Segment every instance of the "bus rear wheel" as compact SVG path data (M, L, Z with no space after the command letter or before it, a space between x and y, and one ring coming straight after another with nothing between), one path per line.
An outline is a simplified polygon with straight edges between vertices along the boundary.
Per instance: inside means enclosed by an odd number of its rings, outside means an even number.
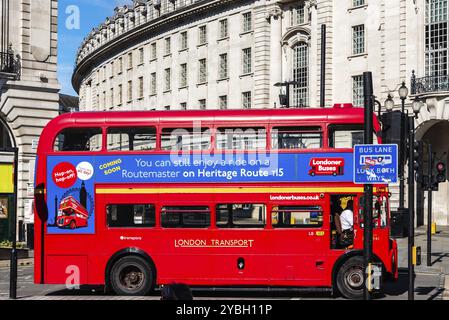
M76 229L76 223L73 219L70 223L69 227L71 227L69 228L73 230Z
M110 284L113 290L117 295L132 296L143 296L149 293L153 285L153 273L151 267L146 260L138 256L127 256L119 259L113 266L110 273Z
M364 287L365 283L364 278L364 267L363 257L357 256L349 259L341 266L338 272L336 280L338 289L343 296L348 299L362 299L364 295Z

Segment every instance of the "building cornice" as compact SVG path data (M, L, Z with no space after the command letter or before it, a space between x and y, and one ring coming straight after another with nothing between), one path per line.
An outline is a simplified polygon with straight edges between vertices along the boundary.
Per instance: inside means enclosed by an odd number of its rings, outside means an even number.
M100 42L101 40L98 36L100 32L99 28L95 28L86 38L84 42L78 51L77 62L72 78L72 84L75 90L79 93L82 80L86 74L90 72L94 67L113 55L118 52L124 51L123 44L127 44L126 48L131 46L135 43L141 42L140 39L144 39L155 30L160 29L167 25L177 21L181 21L186 18L206 12L214 8L223 6L232 3L242 1L234 0L200 0L190 5L168 13L160 17L136 26L130 30L126 31L103 44L101 44L96 48L87 53L84 57L80 58L80 54L89 47L93 47L92 41L96 41ZM115 16L109 19L117 20L120 24L126 14L127 7L120 7L115 10Z

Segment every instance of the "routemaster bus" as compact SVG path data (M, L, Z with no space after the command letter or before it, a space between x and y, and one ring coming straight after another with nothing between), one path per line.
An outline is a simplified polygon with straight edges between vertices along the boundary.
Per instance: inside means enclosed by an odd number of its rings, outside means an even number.
M362 298L364 285L363 255L363 186L353 183L353 146L363 141L363 110L344 103L331 108L311 109L87 112L64 114L51 121L44 129L39 141L35 193L35 282L41 284L66 284L68 278L80 285L102 285L120 295L145 295L155 288L175 282L195 287L222 289L233 288L319 290L337 292L348 298ZM389 185L374 185L374 260L382 266L383 276L397 280L397 244L390 237ZM87 225L82 228L59 228L57 222L59 205L69 196L82 203L87 213ZM354 240L352 245L340 246L334 216L345 209L349 200L354 202ZM374 126L376 133L381 129L375 117Z

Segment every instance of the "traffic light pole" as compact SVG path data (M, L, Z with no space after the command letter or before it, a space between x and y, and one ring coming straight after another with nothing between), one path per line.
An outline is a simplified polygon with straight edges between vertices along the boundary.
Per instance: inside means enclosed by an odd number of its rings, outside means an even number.
M364 223L364 245L363 249L365 277L365 281L364 294L365 300L371 300L371 293L369 288L371 280L371 276L369 272L372 260L372 244L373 240L372 227L373 192L372 185L366 183L364 186ZM373 91L372 74L371 72L363 72L364 84L364 105L365 109L364 116L364 144L373 144L373 123L374 101Z
M431 249L432 215L432 187L433 179L432 170L434 165L433 162L432 148L430 144L428 146L428 156L429 154L428 163L428 180L429 178L428 185L428 208L427 231L427 266L431 266L432 262L431 261L431 253L432 249Z
M414 135L414 118L412 115L409 119L409 147L408 188L408 196L409 218L409 225L408 248L408 259L409 281L408 300L414 300L414 261L413 257L415 256L413 252L414 250L414 179L415 181L414 172L414 161L413 161L415 152L414 143L415 138Z

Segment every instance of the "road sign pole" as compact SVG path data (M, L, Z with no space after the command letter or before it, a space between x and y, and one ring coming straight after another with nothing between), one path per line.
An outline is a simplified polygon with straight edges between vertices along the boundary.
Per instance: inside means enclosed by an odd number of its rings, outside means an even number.
M428 181L429 179L428 186L428 205L427 238L427 266L431 266L432 262L431 261L431 241L432 235L431 237L432 217L432 181L433 181L432 177L433 161L432 151L432 147L429 143L428 148Z
M364 294L365 300L371 300L371 293L368 287L368 283L371 279L371 275L368 275L366 271L372 269L370 267L372 260L372 219L373 197L373 189L371 184L365 184L364 189L365 193L364 200L364 248L363 252L364 256L365 280ZM363 76L364 80L364 105L365 109L364 116L364 144L373 144L373 123L374 101L373 93L372 72L364 72Z
M414 239L414 178L414 144L414 117L410 115L409 120L409 148L408 187L408 196L409 218L409 226L408 249L408 258L409 280L408 300L414 300L414 263L413 259Z

